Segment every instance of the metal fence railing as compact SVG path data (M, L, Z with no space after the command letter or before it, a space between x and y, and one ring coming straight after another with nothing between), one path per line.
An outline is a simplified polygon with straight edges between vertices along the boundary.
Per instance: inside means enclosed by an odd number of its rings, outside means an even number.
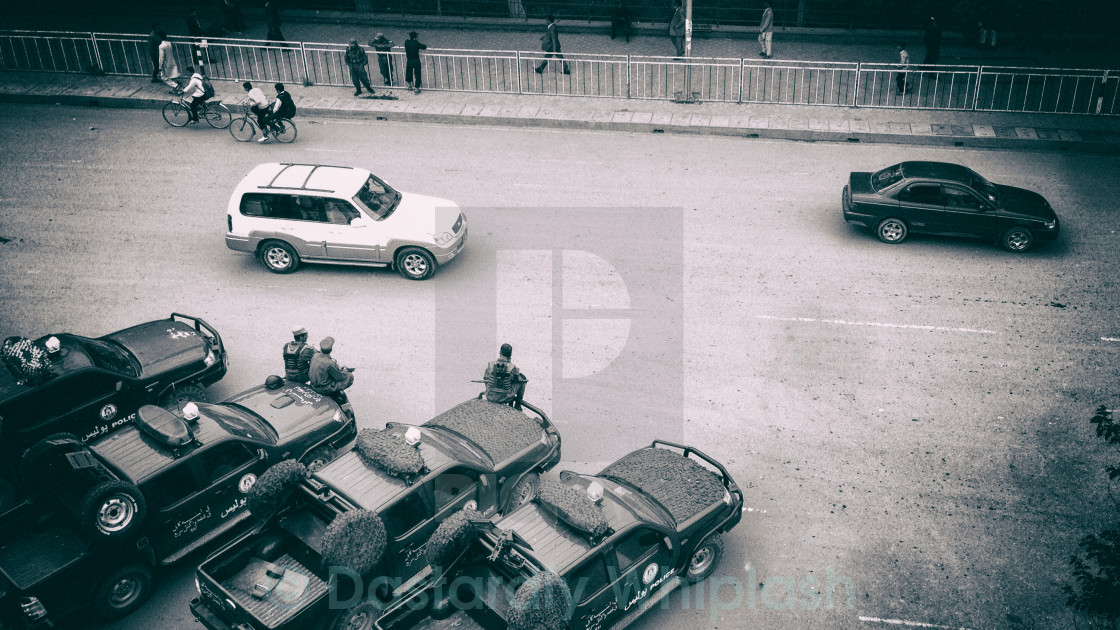
M678 99L742 103L1076 114L1120 115L1120 71L947 65L910 65L844 62L815 62L577 54L565 54L563 59L537 52L427 49L421 59L424 88L434 90L661 100ZM350 84L344 45L329 43L271 42L255 40L172 37L172 50L181 69L201 59L212 79L346 86ZM144 35L58 32L0 31L0 70L76 73L96 71L115 75L146 76L153 70ZM404 77L405 60L402 48L386 53L398 86ZM370 73L378 73L378 53L368 51Z

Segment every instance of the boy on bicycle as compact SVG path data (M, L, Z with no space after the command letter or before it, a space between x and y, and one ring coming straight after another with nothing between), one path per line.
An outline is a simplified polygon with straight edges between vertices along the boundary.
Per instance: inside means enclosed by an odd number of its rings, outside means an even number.
M250 104L250 111L257 116L258 125L262 130L265 129L265 119L268 114L269 108L269 100L260 88L254 88L251 82L245 80L243 87L247 93L247 98Z
M189 81L183 89L183 95L190 98L190 123L199 123L198 107L208 99L203 86L203 78L201 73L197 72L193 66L188 66L186 69L191 76Z
M275 83L274 88L276 89L277 95L272 107L272 111L265 116L262 126L264 130L266 124L274 132L278 131L274 123L280 119L290 119L295 115L296 109L294 102L290 94L286 92L284 84L280 83ZM257 142L266 142L268 138L268 131L266 130L264 134Z

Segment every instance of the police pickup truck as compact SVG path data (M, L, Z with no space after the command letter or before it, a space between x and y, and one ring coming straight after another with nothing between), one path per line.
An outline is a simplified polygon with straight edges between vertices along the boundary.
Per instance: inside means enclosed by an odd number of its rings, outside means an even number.
M171 564L199 547L247 522L246 495L267 466L290 457L321 465L355 438L356 428L353 412L305 386L270 377L270 385L255 387L218 404L187 403L182 416L154 405L143 406L122 426L107 435L84 444L74 436L51 436L32 446L20 463L23 475L35 478L40 488L0 515L0 619L15 628L26 627L91 605L101 618L120 617L139 607L150 594L151 566Z
M391 423L383 430L364 429L359 435L354 448L296 485L293 495L256 531L226 545L203 562L196 573L199 596L190 603L192 613L209 630L293 630L369 628L385 603L409 591L430 572L423 550L428 537L448 515L469 507L487 515L501 514L533 499L541 473L551 469L560 460L561 438L545 413L525 402L522 410L477 399L462 403L419 426Z
M388 608L375 625L381 630L443 629L470 630L576 630L624 628L682 584L701 582L714 572L724 550L721 535L740 522L744 495L721 464L694 448L655 440L651 446L631 453L594 476L562 472L559 481L543 482L535 500L496 520L477 520L460 553L442 552L452 559L425 588L417 588Z

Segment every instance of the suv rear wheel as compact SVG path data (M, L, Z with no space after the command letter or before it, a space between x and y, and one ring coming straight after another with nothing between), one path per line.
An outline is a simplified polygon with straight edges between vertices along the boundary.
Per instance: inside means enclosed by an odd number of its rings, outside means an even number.
M420 248L411 247L400 250L395 258L397 271L410 280L425 280L433 274L436 266L435 261L431 254Z
M299 256L291 246L281 241L268 241L261 245L259 252L260 261L271 271L280 274L286 274L295 271L300 263Z

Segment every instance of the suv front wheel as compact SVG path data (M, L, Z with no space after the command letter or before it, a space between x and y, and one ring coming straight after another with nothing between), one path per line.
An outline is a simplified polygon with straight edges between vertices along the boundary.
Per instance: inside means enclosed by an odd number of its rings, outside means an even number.
M270 271L280 274L285 274L293 272L298 268L300 261L299 256L291 246L281 241L268 241L261 245L259 252L260 260Z
M397 271L410 280L425 280L435 272L436 263L432 255L423 249L413 247L400 250L395 258Z

